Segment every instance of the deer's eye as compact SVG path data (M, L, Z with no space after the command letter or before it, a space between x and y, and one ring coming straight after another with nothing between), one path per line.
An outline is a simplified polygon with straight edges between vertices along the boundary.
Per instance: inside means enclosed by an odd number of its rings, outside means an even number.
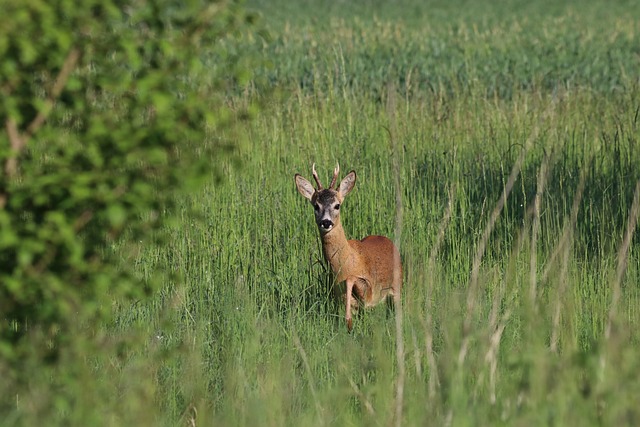
M340 208L340 204L336 204L334 207L335 210L339 210Z
M315 205L314 203L314 209L317 211L319 211L320 207L320 205L316 203Z

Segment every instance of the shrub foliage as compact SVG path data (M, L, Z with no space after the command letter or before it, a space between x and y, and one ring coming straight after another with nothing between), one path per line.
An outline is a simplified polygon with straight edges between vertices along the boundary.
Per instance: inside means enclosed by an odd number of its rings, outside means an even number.
M174 1L34 0L0 0L4 16L0 31L0 250L0 356L15 373L27 353L54 363L71 340L71 332L78 324L90 330L95 321L108 318L113 300L142 298L160 281L139 279L133 272L136 249L162 237L162 226L171 220L175 195L193 190L200 182L219 173L210 167L216 156L229 151L230 144L216 135L247 111L227 108L219 94L222 85L240 85L248 70L224 48L249 19L235 2ZM130 259L114 256L111 247L117 245Z

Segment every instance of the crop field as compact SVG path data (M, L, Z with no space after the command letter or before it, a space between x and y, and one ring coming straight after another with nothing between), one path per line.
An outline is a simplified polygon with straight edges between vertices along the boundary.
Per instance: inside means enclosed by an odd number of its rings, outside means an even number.
M178 206L198 209L200 215L173 225L164 246L141 245L135 254L114 243L111 249L125 262L132 262L143 279L161 265L176 274L159 292L131 306L114 301L115 321L97 332L107 345L114 335L145 344L117 348L118 357L97 357L88 361L85 381L77 386L77 406L59 408L65 420L103 425L394 426L539 426L640 425L640 251L637 222L640 211L640 3L619 1L401 1L251 0L245 6L257 13L263 34L245 33L228 49L253 53L261 62L247 88L229 91L225 99L231 106L260 105L256 118L220 137L235 144L230 157L214 158L223 173L197 194L181 197ZM349 240L381 233L398 243L404 268L402 304L391 309L383 305L356 313L351 334L346 330L344 305L330 297L332 278L324 262L312 206L295 191L294 173L310 178L312 162L325 183L339 161L341 178L353 168L359 180L340 211ZM34 406L31 422L42 422Z

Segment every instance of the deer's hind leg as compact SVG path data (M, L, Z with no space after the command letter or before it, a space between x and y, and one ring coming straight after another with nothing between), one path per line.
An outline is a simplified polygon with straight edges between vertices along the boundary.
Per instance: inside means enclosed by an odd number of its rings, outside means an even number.
M363 278L356 278L354 285L355 295L357 299L363 306L368 307L374 305L376 303L372 288L367 280Z

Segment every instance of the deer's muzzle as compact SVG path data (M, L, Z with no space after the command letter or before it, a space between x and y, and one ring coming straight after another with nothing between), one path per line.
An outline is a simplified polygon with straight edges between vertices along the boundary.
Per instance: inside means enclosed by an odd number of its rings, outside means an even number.
M319 224L321 228L327 231L331 229L333 226L333 222L330 220L326 219L321 221L320 222Z

